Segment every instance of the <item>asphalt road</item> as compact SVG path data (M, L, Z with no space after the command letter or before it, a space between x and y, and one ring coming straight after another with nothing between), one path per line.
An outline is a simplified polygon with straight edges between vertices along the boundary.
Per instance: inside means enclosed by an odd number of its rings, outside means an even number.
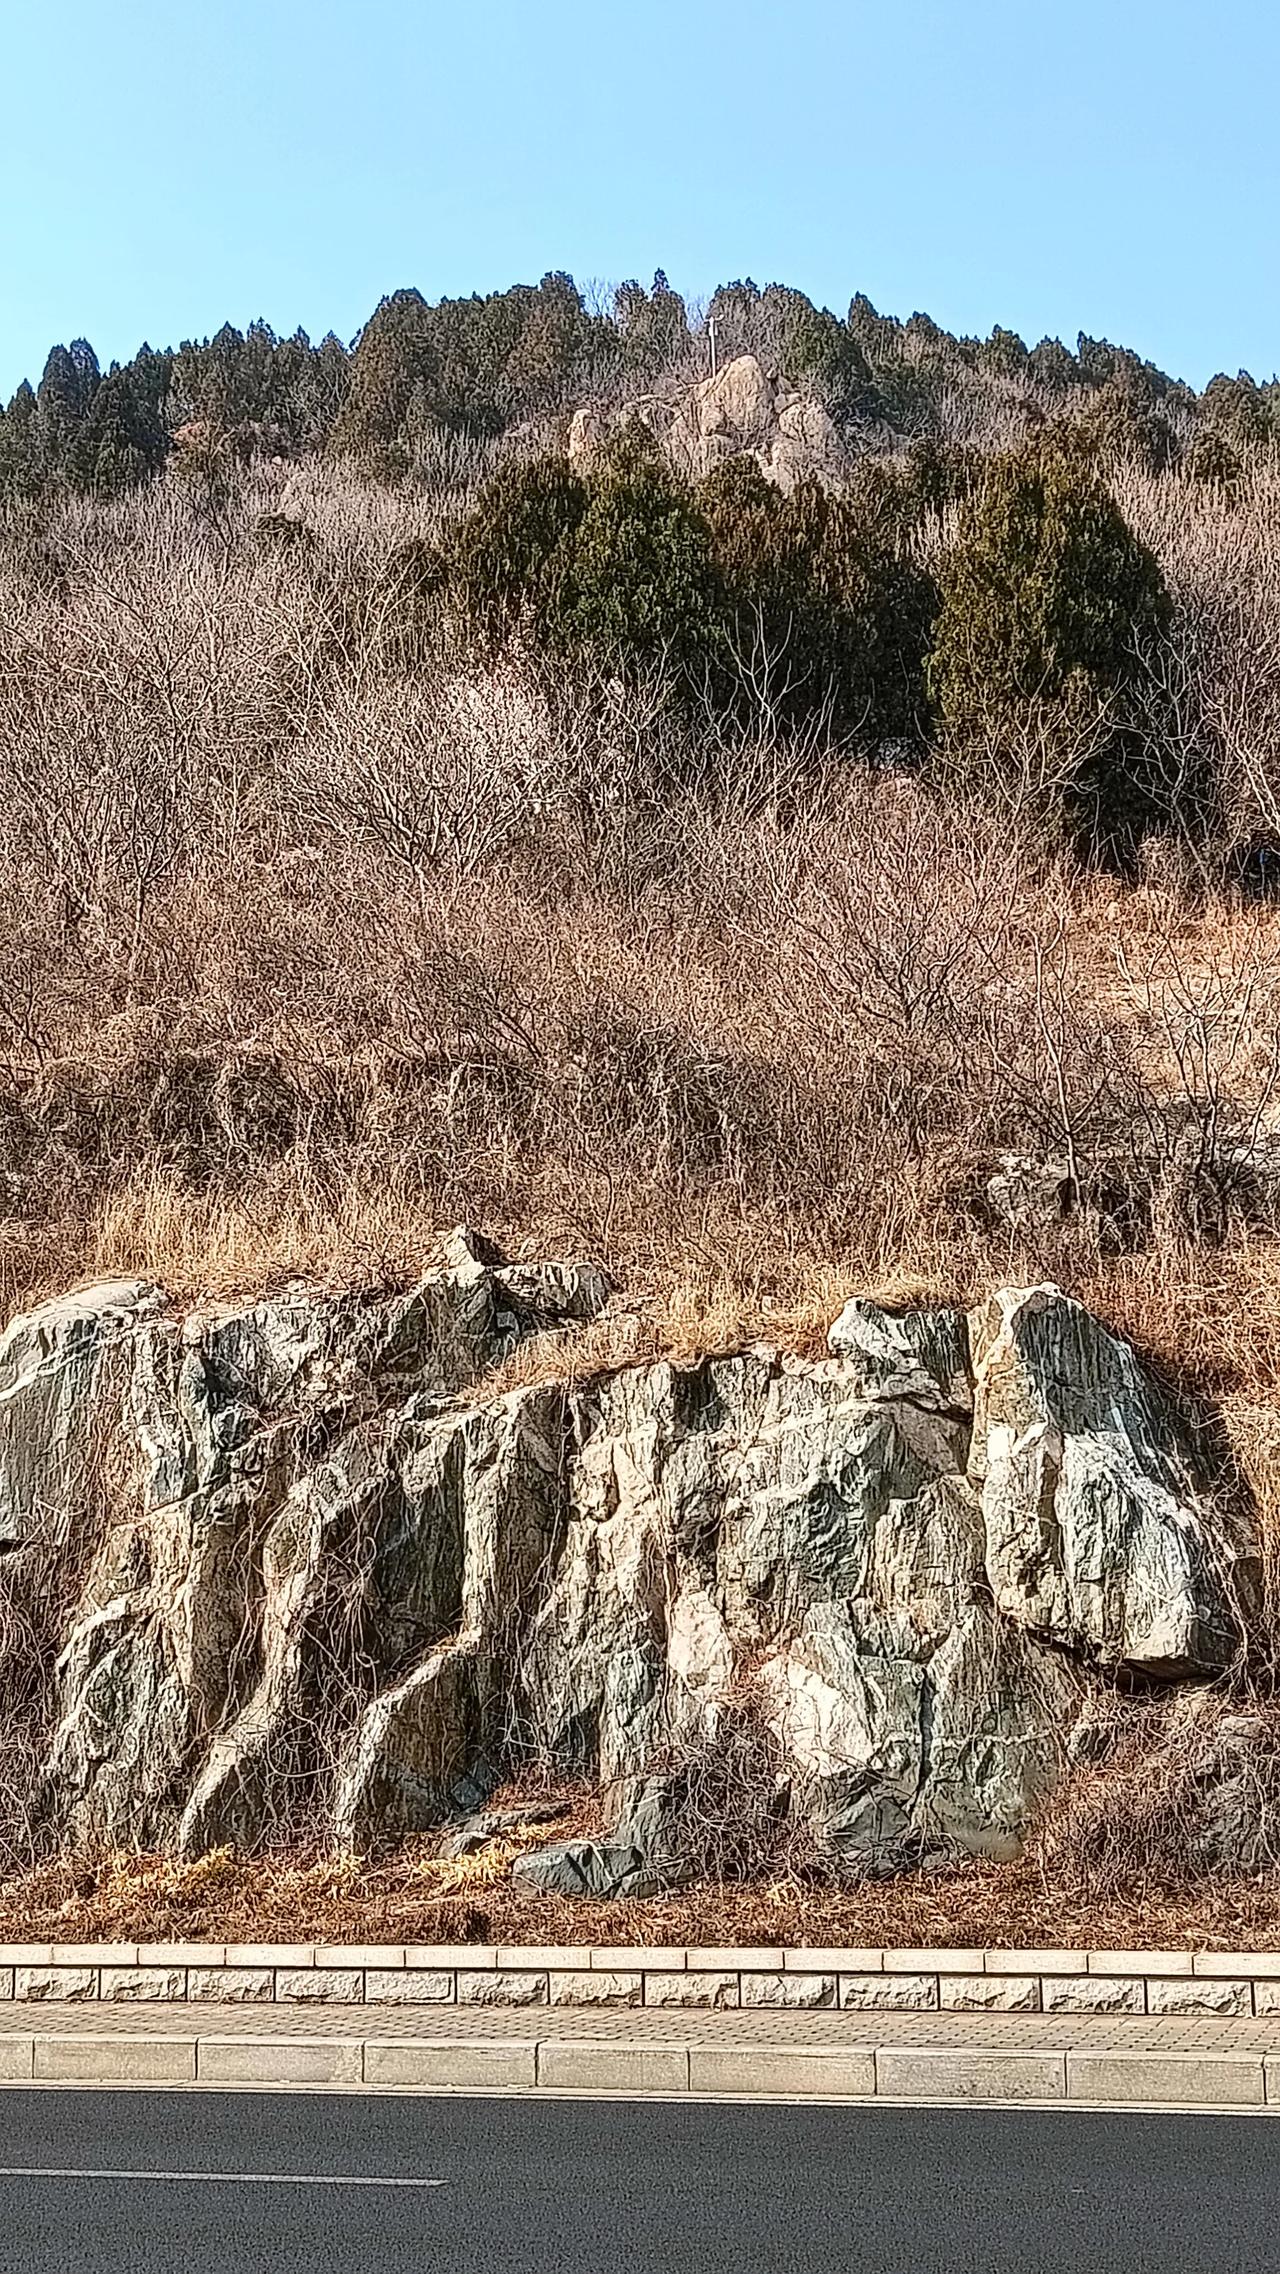
M388 2274L852 2274L1231 2274L1242 2264L1268 2270L1280 2263L1280 2132L1276 2118L743 2105L64 2091L0 2092L0 2266L5 2274Z

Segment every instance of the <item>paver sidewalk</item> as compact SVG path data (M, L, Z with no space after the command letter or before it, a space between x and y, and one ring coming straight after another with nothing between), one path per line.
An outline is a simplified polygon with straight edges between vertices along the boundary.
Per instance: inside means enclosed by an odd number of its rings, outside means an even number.
M846 2011L595 2011L510 2008L265 2007L193 2011L189 2004L134 2003L126 2007L67 2004L0 2008L0 2080L7 2083L122 2084L187 2087L319 2086L430 2091L522 2090L949 2101L981 2100L1280 2110L1280 2018L855 2013Z

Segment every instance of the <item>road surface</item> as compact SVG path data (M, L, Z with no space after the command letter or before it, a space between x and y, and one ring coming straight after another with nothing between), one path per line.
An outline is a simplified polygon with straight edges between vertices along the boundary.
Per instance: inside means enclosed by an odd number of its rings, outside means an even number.
M0 2267L4 2274L663 2274L1052 2274L1227 2274L1237 2266L1275 2267L1280 2231L1280 2131L1277 2117L1096 2115L1072 2112L292 2095L9 2090L0 2095Z

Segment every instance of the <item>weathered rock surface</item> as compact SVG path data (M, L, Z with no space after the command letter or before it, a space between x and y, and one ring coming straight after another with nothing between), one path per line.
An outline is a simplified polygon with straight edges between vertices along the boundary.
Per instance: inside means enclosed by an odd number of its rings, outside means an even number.
M752 455L767 477L788 493L804 475L825 482L837 482L845 468L845 453L833 421L821 402L790 389L776 373L766 371L756 357L744 353L695 386L678 408L667 437L667 447L678 468L694 480L703 478L726 459L743 454Z
M479 1397L473 1385L523 1337L596 1315L611 1291L585 1266L510 1266L483 1242L456 1234L445 1267L402 1295L291 1290L254 1305L177 1315L152 1288L104 1288L13 1325L0 1351L0 1502L38 1585L39 1547L75 1537L94 1444L114 1432L116 1505L97 1529L64 1637L41 1804L53 1835L197 1850L320 1825L359 1849L472 1817L511 1768L533 1762L603 1789L607 1832L521 1857L523 1885L630 1894L680 1876L675 1798L745 1715L771 1750L776 1804L849 1869L878 1872L949 1852L1013 1853L1087 1720L1098 1669L1122 1664L1165 1679L1219 1672L1240 1649L1251 1550L1226 1525L1167 1404L1128 1349L1055 1288L1008 1290L975 1315L848 1304L817 1363L758 1350Z
M805 477L836 487L848 471L847 453L832 418L821 401L790 388L776 371L767 370L755 356L743 353L692 387L683 398L665 410L655 403L627 407L613 418L600 404L581 405L571 417L566 446L570 464L587 469L599 459L625 419L638 417L655 432L678 471L689 479L699 481L731 457L752 456L765 475L787 494Z
M141 1328L166 1306L162 1292L140 1280L124 1280L99 1284L45 1304L13 1321L0 1340L0 1552L38 1544L48 1549L65 1544L77 1516L105 1486L111 1440Z
M1087 1653L1098 1661L1167 1674L1218 1671L1228 1665L1239 1648L1239 1609L1229 1576L1235 1557L1194 1477L1191 1458L1171 1405L1157 1394L1128 1345L1103 1330L1087 1311L1051 1286L999 1293L971 1324L976 1393L970 1472L981 1485L987 1564L998 1609L1044 1639Z

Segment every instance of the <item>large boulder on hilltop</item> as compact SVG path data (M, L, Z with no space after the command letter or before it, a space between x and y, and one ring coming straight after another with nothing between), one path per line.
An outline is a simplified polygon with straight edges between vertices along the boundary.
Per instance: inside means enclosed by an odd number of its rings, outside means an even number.
M763 447L771 441L776 419L777 386L754 355L742 354L695 386L686 409L687 424L704 438L727 436L736 449L747 450Z
M1240 1655L1243 1639L1241 1604L1253 1587L1251 1558L1239 1551L1205 1489L1174 1408L1141 1367L1131 1346L1102 1327L1080 1304L1050 1285L1000 1292L972 1317L970 1331L976 1395L970 1473L981 1488L987 1567L999 1610L1041 1638L1085 1653L1103 1664L1125 1665L1162 1675L1221 1671Z
M727 459L749 454L768 478L787 494L805 477L836 487L848 471L848 457L836 425L824 405L814 397L794 391L752 354L742 354L694 385L667 407L651 399L611 410L601 403L582 404L574 411L567 431L566 452L571 467L589 474L629 422L635 421L659 439L674 469L687 480L698 483Z
M753 355L743 353L695 386L676 408L667 436L667 448L675 466L691 480L701 480L727 458L744 454L753 456L764 474L787 493L805 476L827 483L839 480L845 468L845 453L833 421L821 402L791 391Z

